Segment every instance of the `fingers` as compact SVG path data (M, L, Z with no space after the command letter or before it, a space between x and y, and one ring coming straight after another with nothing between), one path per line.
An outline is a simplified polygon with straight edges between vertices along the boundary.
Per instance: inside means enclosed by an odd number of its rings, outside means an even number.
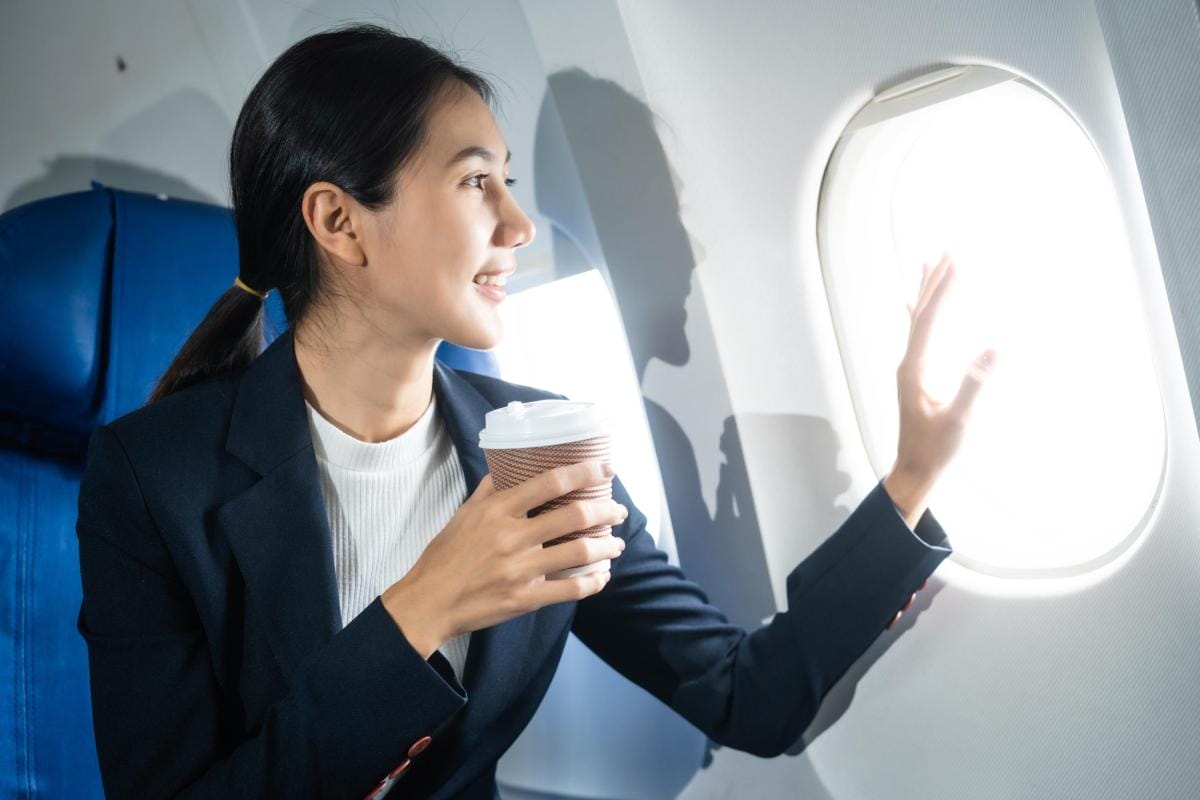
M624 540L617 536L606 535L602 536L582 536L572 540L540 549L533 556L534 573L539 576L548 575L564 570L595 563L606 559L613 560L617 559L625 549Z
M908 357L919 363L923 359L932 326L939 306L953 282L955 271L953 262L945 258L930 278L926 297L915 312L908 348Z
M924 267L922 283L914 313L914 317L921 314L932 294L944 277L946 270L954 261L946 251L935 267L931 271L926 263Z
M917 303L906 304L910 315L910 321L915 316L915 312L917 305L924 296L926 284L929 276L930 270L928 262L923 262L922 269L922 276L918 292Z
M543 513L528 521L527 531L529 538L526 542L527 546L539 545L571 533L602 525L618 525L628 517L628 510L621 504L606 498L599 498L590 500L579 500Z
M525 517L529 511L577 489L606 484L611 480L612 475L611 471L606 473L600 460L591 460L550 469L507 490L504 494L508 495L506 507L512 516Z
M597 593L605 587L609 581L611 574L607 569L563 579L547 580L535 584L532 591L536 608L540 608L553 603L582 600Z
M983 385L990 376L995 366L997 353L994 348L989 348L972 363L963 379L958 392L951 404L949 412L960 420L965 420L969 413Z

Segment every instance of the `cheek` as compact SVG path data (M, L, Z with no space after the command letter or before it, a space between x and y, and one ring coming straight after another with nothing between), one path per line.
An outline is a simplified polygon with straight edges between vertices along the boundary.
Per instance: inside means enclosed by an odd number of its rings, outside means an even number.
M473 277L488 264L488 236L486 227L472 220L460 219L428 234L423 249L425 257L422 267L427 273L424 277L427 283L440 285L445 293L455 301L460 300L463 290L473 290L471 286Z
M394 220L384 245L388 276L388 295L419 313L421 307L460 304L464 291L473 291L472 276L489 264L489 246L495 226L483 209L472 205L469 199L452 197L412 205Z
M397 241L390 255L386 277L387 286L381 290L391 304L413 318L440 318L462 304L464 291L473 290L468 284L473 273L462 266L466 260L461 241L437 229L427 228L423 230L414 229L407 240Z

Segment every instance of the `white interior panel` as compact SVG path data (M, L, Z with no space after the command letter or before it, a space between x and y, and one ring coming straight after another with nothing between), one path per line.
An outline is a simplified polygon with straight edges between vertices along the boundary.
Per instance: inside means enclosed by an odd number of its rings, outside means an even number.
M1002 435L1003 381L988 387L963 458L931 507L963 554L945 562L900 624L880 637L828 696L815 723L788 754L770 761L716 746L649 695L616 675L572 638L539 713L498 766L505 798L996 798L1190 798L1200 794L1200 695L1193 665L1200 646L1200 446L1178 343L1197 334L1170 310L1160 262L1197 252L1195 195L1196 141L1168 139L1179 128L1145 122L1137 156L1126 119L1200 118L1200 107L1172 76L1194 74L1200 55L1196 5L1189 0L1129 5L1125 0L818 0L737 4L715 0L509 0L505 2L117 0L100 4L47 0L6 6L0 85L5 120L0 175L3 208L86 187L88 181L218 203L228 203L227 147L241 101L269 61L302 36L352 19L387 24L442 45L496 81L518 199L539 227L510 288L532 292L566 276L601 282L610 293L591 318L625 334L607 353L621 386L598 386L586 372L556 379L538 338L563 321L548 313L513 326L508 376L568 394L612 392L636 430L628 459L652 446L659 469L630 467L672 557L736 623L752 628L786 605L785 579L844 519L889 465L889 411L908 295L920 279L919 259L973 225L982 238L964 264L987 262L992 275L1019 261L1005 291L1025 285L1039 306L1046 352L1001 351L1001 368L1078 394L1023 402L1041 429L1021 448ZM1049 277L998 234L990 216L961 215L957 224L915 213L943 148L932 139L898 171L886 211L899 225L887 263L864 263L869 247L823 263L818 226L822 183L847 128L881 120L855 116L888 89L962 65L977 65L980 92L999 71L1030 83L1069 115L1107 173L1109 225L1077 251L1119 258L1091 273L1079 258ZM1087 237L1088 221L1067 214L1058 228L1045 218L1070 200L1069 185L1039 215L1028 215L1045 196L1011 211L1056 236ZM1079 544L1054 575L1012 569L1050 539ZM963 481L978 480L991 448L1004 450L1006 465L973 486L992 511L964 499ZM1137 534L1114 543L1094 534L1101 522L1125 529ZM1056 302L1084 327L1054 329ZM1001 181L989 164L977 164L976 181ZM991 331L954 340L970 353ZM1072 348L1097 348L1055 372ZM1104 464L1133 472L1091 481ZM1000 543L1015 545L1021 560L1004 563ZM917 114L916 94L889 101ZM869 297L857 286L882 282L891 288ZM1069 427L1051 422L1079 408ZM845 197L844 220L861 212ZM842 152L861 168L865 152ZM1157 404L1159 417L1131 416ZM988 308L998 326L1012 318Z
M838 137L854 114L881 89L956 62L992 65L1029 77L1057 97L1080 121L1110 168L1133 249L1136 280L1160 379L1170 451L1158 518L1129 562L1091 582L1048 597L1011 578L986 581L949 561L939 572L937 595L912 623L884 634L834 692L854 697L844 711L814 725L822 734L797 756L763 762L735 752L718 752L717 768L701 771L684 797L710 797L752 786L765 797L1071 797L1182 796L1199 782L1191 733L1200 695L1180 657L1197 648L1197 528L1200 506L1194 487L1197 447L1183 373L1120 103L1094 6L1084 3L777 3L752 14L721 3L621 3L648 102L674 133L662 139L684 183L684 224L704 237L708 255L697 272L736 414L767 411L827 418L836 434L840 464L853 480L845 496L829 500L853 506L877 478L864 454L821 279L816 240L816 209L821 178ZM742 439L777 597L782 605L781 578L829 532L789 513L787 498L759 487L778 486L781 467L801 481L806 453L796 451L790 463L747 437ZM754 42L751 55L730 42ZM1098 493L1075 502L1104 504Z

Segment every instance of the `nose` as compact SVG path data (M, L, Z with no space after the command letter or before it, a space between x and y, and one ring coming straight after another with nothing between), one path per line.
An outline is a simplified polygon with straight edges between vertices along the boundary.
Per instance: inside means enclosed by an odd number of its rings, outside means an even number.
M511 193L505 191L505 201L502 207L496 234L498 246L513 248L526 246L532 242L536 234L536 227L532 220L523 211Z

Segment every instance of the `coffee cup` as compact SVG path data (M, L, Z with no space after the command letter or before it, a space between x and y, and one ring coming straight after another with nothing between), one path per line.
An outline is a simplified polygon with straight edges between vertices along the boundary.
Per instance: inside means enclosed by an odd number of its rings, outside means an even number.
M592 460L611 461L610 444L611 420L597 404L584 401L547 399L528 402L514 401L485 415L485 428L480 432L479 439L496 491L504 491L552 468ZM612 483L610 478L594 485L574 490L530 510L528 516L533 517L576 501L612 497ZM559 579L610 569L611 559L589 563L546 574L546 580ZM546 542L542 546L549 547L585 536L602 537L610 535L612 526L605 524L571 532Z

